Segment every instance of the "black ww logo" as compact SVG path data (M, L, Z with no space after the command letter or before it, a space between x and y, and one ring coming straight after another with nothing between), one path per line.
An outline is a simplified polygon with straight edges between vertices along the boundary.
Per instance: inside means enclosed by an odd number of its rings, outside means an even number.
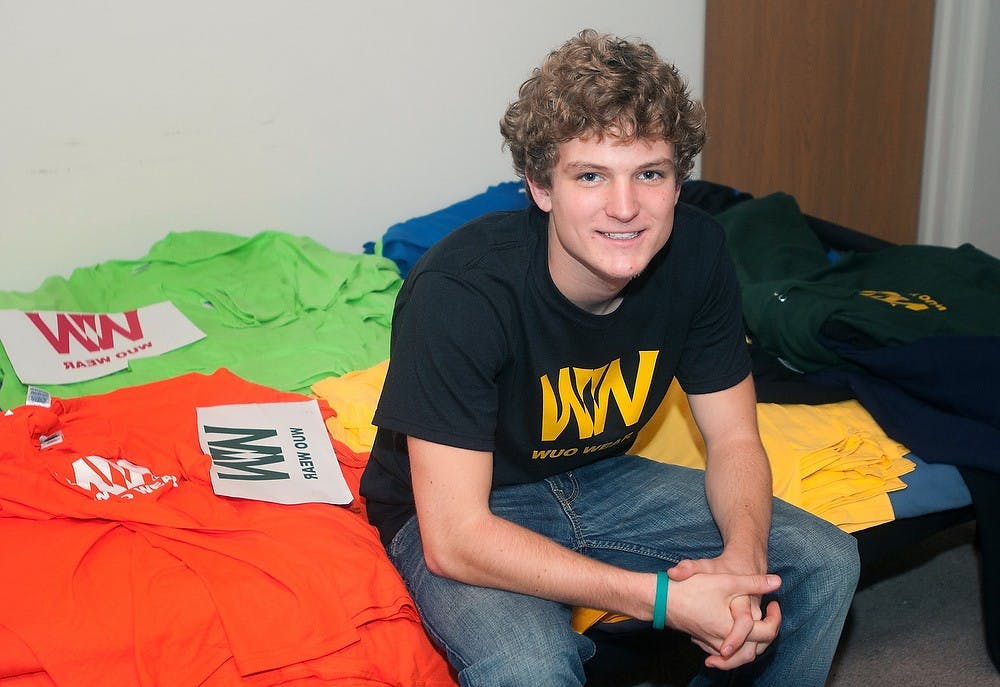
M253 443L277 436L275 429L251 429L205 426L204 431L208 434L234 435L229 439L217 439L208 443L213 464L217 469L216 474L220 479L243 480L277 480L290 479L287 473L265 468L270 465L281 464L285 462L280 446L260 445Z

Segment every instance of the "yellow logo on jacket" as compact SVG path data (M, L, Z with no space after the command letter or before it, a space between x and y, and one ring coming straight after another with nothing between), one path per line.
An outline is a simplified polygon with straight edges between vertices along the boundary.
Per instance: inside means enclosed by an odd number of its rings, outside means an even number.
M893 307L901 307L911 311L924 311L934 308L940 312L948 309L927 294L912 293L905 295L894 291L884 290L860 290L859 295L887 303Z

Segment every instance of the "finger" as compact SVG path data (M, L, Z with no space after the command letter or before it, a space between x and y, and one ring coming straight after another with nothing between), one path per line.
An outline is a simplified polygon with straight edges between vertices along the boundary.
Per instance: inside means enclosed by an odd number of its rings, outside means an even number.
M734 596L744 595L751 596L760 596L774 591L779 588L781 584L781 580L779 576L772 574L765 575L744 575L736 576L733 590Z
M686 580L698 572L696 564L692 560L686 559L679 562L667 571L668 576L670 580L678 582Z
M745 643L729 656L720 655L708 657L704 663L708 666L724 670L731 670L754 660L766 651L777 635L781 620L781 614L779 606L775 600L768 605L765 619L757 622Z
M772 642L777 635L780 628L782 618L780 608L777 601L773 601L768 604L766 616L761 620L756 622L753 628L748 635L747 641L762 643L766 646Z
M750 597L742 596L731 601L730 608L733 620L733 625L730 631L723 639L721 646L720 653L723 658L727 658L733 655L746 641L751 631L755 629L755 623L751 609Z
M754 623L754 627L747 636L746 643L756 645L756 653L759 657L767 649L778 635L778 630L781 626L781 613L778 609L778 605L776 601L772 601L768 608L768 612L767 617Z
M717 656L718 652L709 644L693 636L692 635L691 641L703 651L709 655Z
M756 655L759 656L766 651L777 636L781 622L781 613L779 605L777 601L773 601L768 604L766 617L755 630L763 630L755 643L756 649Z
M723 670L731 670L745 664L752 662L758 655L756 648L756 643L748 642L730 657L724 658L721 656L708 656L705 661L706 666Z

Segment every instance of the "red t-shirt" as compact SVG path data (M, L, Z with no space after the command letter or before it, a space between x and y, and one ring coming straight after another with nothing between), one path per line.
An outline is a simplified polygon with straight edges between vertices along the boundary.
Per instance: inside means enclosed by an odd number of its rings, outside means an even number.
M357 502L351 507L316 504L286 505L216 496L209 480L210 459L199 448L196 409L201 406L304 400L302 396L261 387L221 370L211 375L193 374L101 395L53 401L51 408L23 406L0 418L0 537L5 553L0 572L0 653L0 678L26 674L25 648L37 658L41 684L92 685L308 684L455 685L451 672L422 629L413 603ZM335 451L354 495L366 459L334 440ZM58 433L63 439L42 449L42 438ZM335 412L320 400L324 418Z

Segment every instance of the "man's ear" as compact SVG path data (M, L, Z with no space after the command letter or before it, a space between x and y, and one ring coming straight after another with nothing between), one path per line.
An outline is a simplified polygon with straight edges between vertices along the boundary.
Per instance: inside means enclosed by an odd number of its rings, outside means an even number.
M550 212L552 208L551 194L550 189L546 188L526 176L525 180L532 197L538 208L545 212Z

